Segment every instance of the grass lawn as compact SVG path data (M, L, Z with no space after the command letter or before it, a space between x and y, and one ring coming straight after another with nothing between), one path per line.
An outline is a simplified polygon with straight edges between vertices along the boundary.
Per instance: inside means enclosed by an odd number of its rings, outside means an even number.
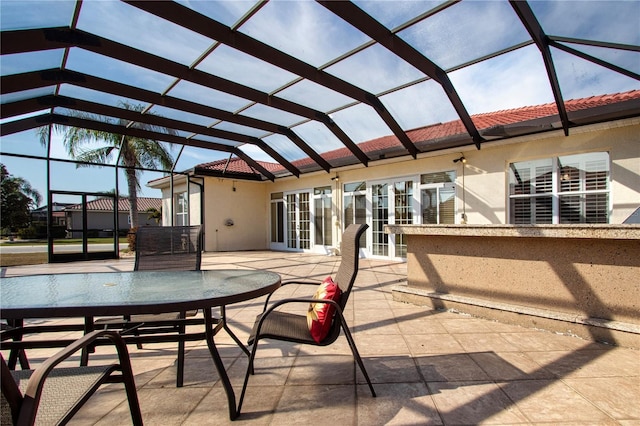
M16 246L27 245L47 245L47 240L43 239L44 240L15 240L11 242L5 240L4 244ZM82 244L82 239L68 239L65 238L61 239L55 239L54 242L57 245L65 245ZM108 244L113 242L113 238L88 238L88 244ZM126 237L119 238L119 243L126 243L128 242Z
M37 253L4 253L0 254L0 267L43 264L48 262L48 254L45 252ZM39 245L47 246L47 240L32 240L26 241L16 240L12 242L4 241L3 246L10 246ZM53 241L55 245L82 245L82 239L58 239ZM110 244L114 240L110 238L91 238L87 240L89 244ZM126 237L118 239L120 243L127 243ZM128 252L128 248L120 251L121 254Z
M48 263L48 255L45 251L40 253L4 253L0 255L0 266L3 267L13 266L30 265Z
M0 254L0 267L4 267L17 266L41 264L48 263L48 255L45 251L40 253L6 253ZM125 256L129 253L129 249L125 249L120 251L120 256Z

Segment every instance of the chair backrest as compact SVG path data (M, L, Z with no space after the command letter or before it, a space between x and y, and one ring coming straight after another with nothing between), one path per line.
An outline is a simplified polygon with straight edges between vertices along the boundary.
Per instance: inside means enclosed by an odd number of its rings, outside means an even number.
M0 409L0 424L5 425L16 424L23 398L18 386L12 376L10 370L1 354L0 355L0 376L1 386Z
M369 226L366 224L352 224L347 227L342 236L341 255L341 261L334 281L340 288L343 293L339 302L342 309L346 304L357 275L359 266L360 237Z
M193 226L151 226L138 228L136 235L136 252L134 269L138 271L151 270L200 270L201 264L202 238L200 225Z

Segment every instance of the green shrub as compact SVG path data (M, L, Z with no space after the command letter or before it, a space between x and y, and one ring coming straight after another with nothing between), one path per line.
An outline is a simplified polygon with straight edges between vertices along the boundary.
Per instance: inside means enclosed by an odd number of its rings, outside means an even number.
M31 225L31 226L19 229L17 233L18 237L21 239L34 239L38 238L37 229L35 226Z

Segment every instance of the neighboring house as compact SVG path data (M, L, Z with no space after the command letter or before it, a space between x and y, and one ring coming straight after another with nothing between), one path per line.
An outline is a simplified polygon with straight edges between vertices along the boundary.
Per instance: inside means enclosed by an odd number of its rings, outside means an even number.
M415 159L407 155L395 136L384 137L358 144L370 159L368 167L358 164L347 165L352 154L345 148L321 154L334 166L329 173L318 171L292 176L279 164L260 162L261 166L277 176L275 181L259 181L259 175L243 160L235 158L198 165L184 174L150 181L148 186L163 190L163 224L204 224L205 251L268 249L332 253L339 249L339 237L346 226L354 222L369 223L362 252L369 257L401 259L407 256L403 236L384 234L384 224L522 224L563 223L618 224L630 221L640 205L640 90L625 93L565 101L574 126L566 136L559 123L555 104L534 106L473 116L473 120L487 141L478 149L468 145L468 137L460 120L406 131L422 152ZM448 141L450 148L429 152L429 143ZM314 164L308 158L291 162L302 171ZM598 124L580 126L581 117L597 118ZM503 138L492 143L491 136Z
M64 209L75 204L71 203L66 203L52 202L52 225L57 226L55 225L62 226L66 225L66 215ZM48 206L46 205L33 210L31 214L32 221L46 222L47 220Z
M111 236L114 228L114 218L113 199L109 197L104 197L86 203L87 221L87 229L89 236L93 235L98 236ZM64 208L67 224L67 234L69 238L81 238L83 226L82 214L83 208L83 204L75 204ZM158 198L138 197L137 201L138 205L138 214L139 226L159 226L154 219L149 219L149 213L146 212L150 208L161 210L162 200ZM119 229L121 233L126 233L130 227L129 210L130 206L128 198L120 198L118 204L118 219Z

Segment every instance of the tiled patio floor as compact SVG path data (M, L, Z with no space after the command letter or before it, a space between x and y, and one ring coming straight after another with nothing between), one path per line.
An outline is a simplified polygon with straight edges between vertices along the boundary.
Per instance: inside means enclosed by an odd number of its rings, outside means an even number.
M236 424L277 425L328 424L355 425L500 424L640 425L640 351L598 344L571 337L484 320L457 313L436 311L392 301L390 287L406 280L406 264L364 259L346 313L361 355L378 394L377 399L372 397L354 362L344 336L333 345L321 348L279 343L262 343L256 361L256 375L251 378L242 413ZM226 399L204 341L188 344L184 388L175 388L175 345L146 345L143 350L129 347L144 419L146 425L217 425L229 423ZM267 269L280 273L284 279L307 277L321 279L335 271L339 257L261 251L205 254L202 269L237 267ZM130 423L125 397L120 385L110 385L93 397L74 419L74 425L117 425ZM132 270L133 259L7 268L2 276L48 273L54 270L68 272ZM241 390L247 359L223 331L218 336L220 350L237 394ZM228 307L231 328L244 340L264 300ZM28 354L34 364L48 354L44 351L33 351ZM108 358L110 354L101 350L92 359Z

